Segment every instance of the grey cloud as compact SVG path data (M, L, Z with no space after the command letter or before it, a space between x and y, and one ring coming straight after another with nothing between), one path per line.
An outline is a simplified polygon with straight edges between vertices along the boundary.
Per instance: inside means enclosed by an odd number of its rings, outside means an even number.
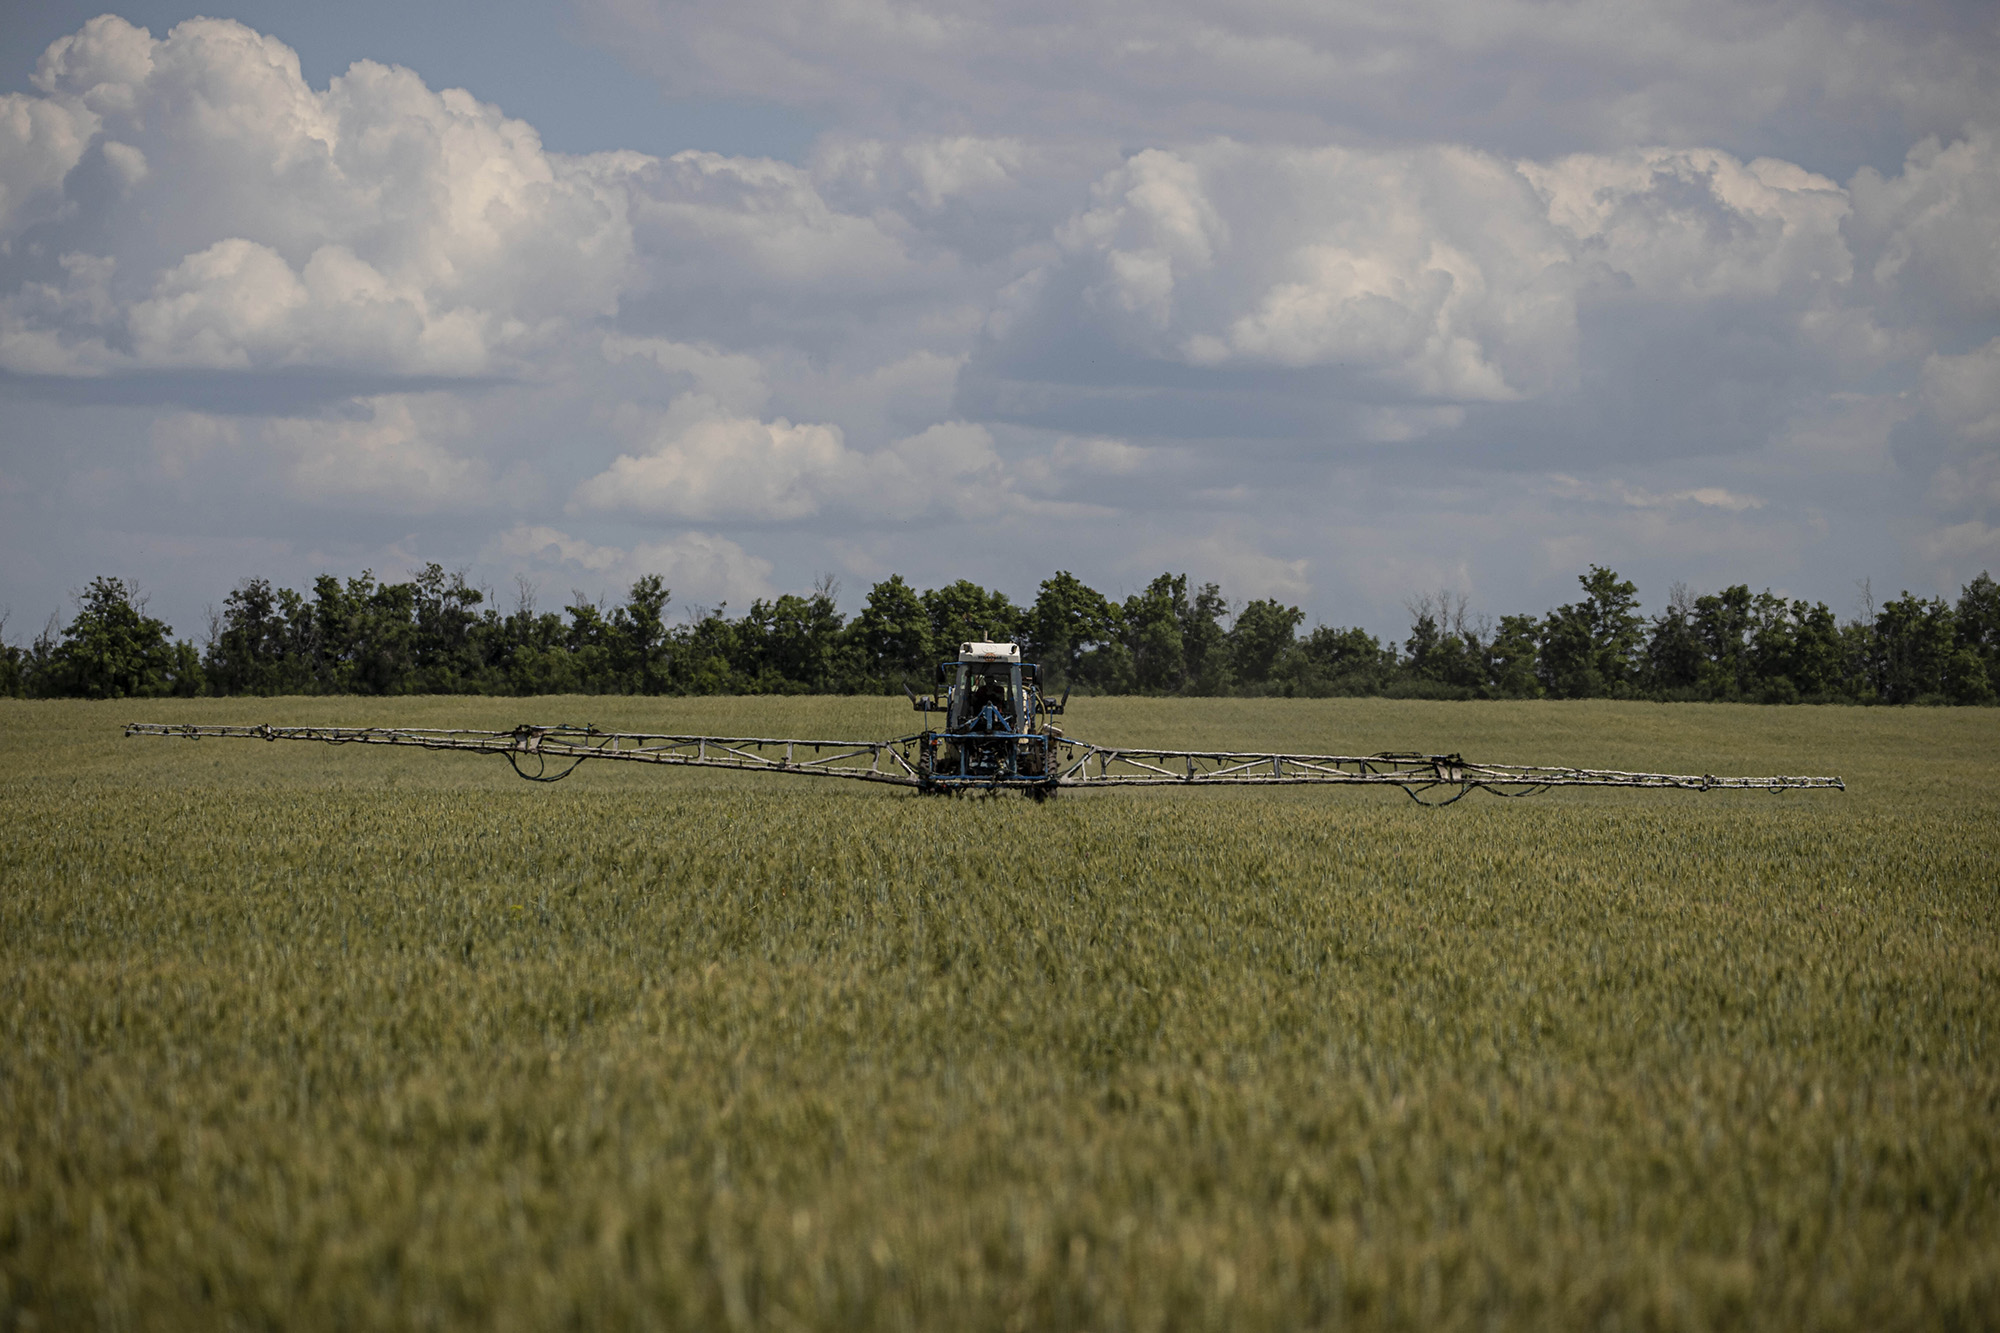
M1994 551L1996 520L1996 143L1987 128L1955 129L1841 180L1760 146L1811 100L1890 136L1960 104L1964 68L1989 69L1985 38L1810 5L1754 8L1306 7L990 10L863 7L851 33L822 31L819 10L677 8L699 86L827 99L848 117L801 165L689 151L568 157L543 151L532 127L388 64L357 66L325 89L307 87L285 47L234 23L189 24L163 40L103 19L46 58L36 89L0 100L0 592L12 603L153 549L168 599L214 600L236 576L462 561L499 586L514 572L611 592L655 566L688 596L737 602L820 574L975 577L1023 593L1060 563L1112 589L1170 566L1303 603L1316 615L1393 624L1408 593L1449 582L1497 609L1547 604L1585 559L1614 563L1652 588L1672 578L1789 579L1830 600L1865 572L1941 580ZM1882 38L1873 91L1841 65L1800 73L1836 35ZM1517 54L1546 37L1540 70L1591 58L1595 72L1550 93ZM1378 136L1363 121L1391 119L1457 74L1465 90ZM1711 71L1696 56L1742 45Z
M359 372L327 368L262 370L256 373L190 369L121 371L114 375L82 377L71 374L24 375L0 370L0 399L28 400L73 406L170 407L221 415L252 416L292 416L316 413L352 401L395 392L425 392L446 389L473 396L499 387L504 380Z
M1911 148L1898 175L1887 177L1870 167L1859 171L1852 183L1853 215L1847 230L1857 251L1861 275L1889 319L1954 332L1990 325L2000 314L2000 195L2000 138L1990 124L1976 125L1946 142L1930 137Z
M647 574L660 575L683 605L747 604L756 598L773 596L771 561L749 553L735 541L709 533L688 532L666 540L642 541L628 547L600 545L547 525L518 524L494 536L479 552L484 559L526 569L530 586L550 578L568 579L572 588L580 584L621 589Z
M741 96L818 109L871 132L1069 135L1078 129L1143 145L1218 135L1281 141L1465 142L1509 155L1546 156L1664 142L1716 144L1745 157L1777 153L1844 176L1865 161L1887 166L1923 134L1949 134L1989 107L2000 37L1990 6L1974 1L1891 7L1802 0L1614 0L1588 5L1509 0L1426 0L1387 6L1367 0L1259 0L1223 5L1197 0L1090 0L1059 5L995 6L962 0L829 6L805 0L584 0L582 9L602 39L676 95Z

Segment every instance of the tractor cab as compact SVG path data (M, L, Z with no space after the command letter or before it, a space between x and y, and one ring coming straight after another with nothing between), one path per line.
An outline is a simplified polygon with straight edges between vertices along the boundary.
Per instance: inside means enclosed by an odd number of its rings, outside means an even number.
M941 713L942 729L927 729L921 737L925 790L948 790L972 787L1022 786L1038 795L1050 785L1049 746L1061 734L1049 721L1063 707L1042 697L1037 665L1024 662L1018 645L1011 642L968 641L961 643L954 660L939 664L936 696L915 699L916 707L927 714Z
M1025 716L1023 666L1018 646L1012 643L967 642L961 645L957 662L939 664L946 697L946 729L948 733L1012 734L1026 729L1019 725ZM1034 666L1028 664L1029 682L1033 679Z

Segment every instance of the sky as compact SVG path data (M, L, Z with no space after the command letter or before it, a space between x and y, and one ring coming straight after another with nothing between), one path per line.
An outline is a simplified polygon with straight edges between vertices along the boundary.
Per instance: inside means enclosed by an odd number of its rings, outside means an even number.
M0 11L0 635L24 642L99 574L133 579L178 634L198 640L230 590L252 575L303 589L320 573L400 578L434 560L513 604L618 599L640 574L662 574L682 615L837 581L847 611L892 571L923 587L967 577L1025 601L1059 568L1116 597L1168 570L1400 639L1412 598L1447 591L1490 617L1569 601L1590 563L1633 577L1647 606L1739 582L1857 612L1904 589L1943 596L2000 562L2000 16L1989 0L1880 6L1852 0L989 1L579 0L569 3L133 4L112 12L58 0Z

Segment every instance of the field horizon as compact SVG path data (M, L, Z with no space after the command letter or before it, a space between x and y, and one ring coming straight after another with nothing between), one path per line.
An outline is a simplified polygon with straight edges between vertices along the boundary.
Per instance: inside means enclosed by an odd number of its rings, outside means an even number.
M126 721L506 727L526 721L689 733L885 739L917 729L902 698L430 697L0 703L0 1327L161 1327L1436 1328L1995 1327L2000 1306L2000 710L1575 702L1073 699L1064 730L1095 743L1348 753L1419 749L1482 760L1696 773L1841 775L1846 793L1565 791L1422 810L1395 792L1315 788L1066 792L1058 800L930 800L866 784L593 764L555 788L520 783L498 758L288 743L122 738Z

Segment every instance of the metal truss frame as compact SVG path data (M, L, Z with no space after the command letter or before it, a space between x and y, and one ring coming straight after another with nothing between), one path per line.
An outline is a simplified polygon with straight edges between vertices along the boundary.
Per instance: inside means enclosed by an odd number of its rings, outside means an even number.
M583 725L521 726L506 732L456 729L242 726L134 723L124 733L194 739L211 737L395 746L502 755L520 776L533 781L556 782L590 759L837 778L936 791L1033 789L1041 791L1140 786L1350 785L1398 788L1420 801L1435 793L1447 804L1477 789L1504 796L1520 796L1560 787L1778 791L1846 788L1839 776L1729 777L1475 763L1454 755L1392 753L1358 756L1105 747L1066 737L1051 737L1050 773L1041 776L960 778L930 773L925 751L941 734L923 733L882 741L702 736L605 731Z

